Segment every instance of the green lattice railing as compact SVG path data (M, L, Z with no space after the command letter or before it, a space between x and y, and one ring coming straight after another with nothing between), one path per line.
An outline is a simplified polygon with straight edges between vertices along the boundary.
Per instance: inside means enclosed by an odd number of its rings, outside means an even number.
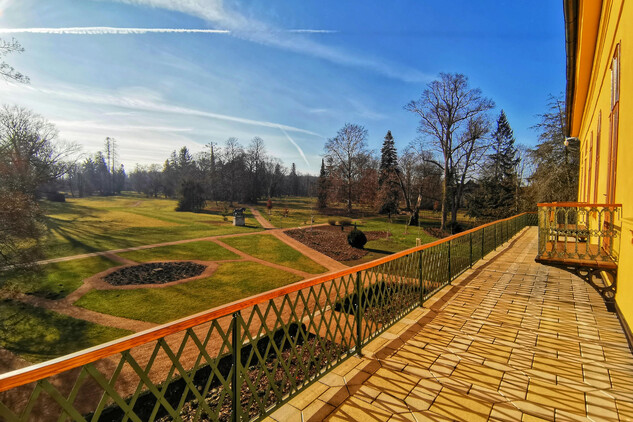
M260 418L268 414L350 356L362 353L362 347L475 263L526 226L536 224L536 215L525 213L365 264L303 281L195 315L140 333L38 365L0 375L0 419L7 421L109 421L198 420L241 421Z

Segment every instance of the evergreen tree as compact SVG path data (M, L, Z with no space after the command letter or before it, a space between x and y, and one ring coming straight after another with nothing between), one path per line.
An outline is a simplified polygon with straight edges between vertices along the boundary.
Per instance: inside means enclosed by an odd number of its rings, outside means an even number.
M399 171L397 161L397 152L395 146L393 136L389 130L384 139L383 145L381 149L381 159L379 171L378 185L379 183L378 202L379 213L388 214L397 213L400 196Z
M296 167L295 163L292 163L290 172L289 177L289 182L290 194L294 196L298 196L299 184L299 179L296 171Z
M327 201L329 185L329 181L327 173L325 166L324 159L322 161L317 187L317 202L318 208L323 209L327 207Z
M206 202L204 198L204 188L200 182L189 179L182 182L180 192L180 196L176 210L177 211L187 211L198 212L204 209Z
M487 219L496 219L510 216L515 213L517 176L516 172L518 161L513 132L503 109L498 117L496 130L492 135L492 153L488 155L479 182L479 186L470 197L468 205L469 214L473 217Z

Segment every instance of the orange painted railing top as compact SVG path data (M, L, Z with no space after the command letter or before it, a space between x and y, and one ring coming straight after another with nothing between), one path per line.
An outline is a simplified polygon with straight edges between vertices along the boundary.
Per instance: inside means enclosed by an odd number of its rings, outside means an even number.
M467 235L493 225L535 212L525 212L508 218L494 221L474 228L430 243L415 247L366 263L354 266L344 270L332 272L304 280L214 308L134 334L35 365L30 366L0 375L0 392L20 386L82 366L133 348L211 321L288 294L361 271L381 265L407 255L433 247Z
M578 202L553 202L551 203L538 203L537 206L540 207L592 207L615 208L621 208L623 204L615 204L617 203L609 204L586 203Z

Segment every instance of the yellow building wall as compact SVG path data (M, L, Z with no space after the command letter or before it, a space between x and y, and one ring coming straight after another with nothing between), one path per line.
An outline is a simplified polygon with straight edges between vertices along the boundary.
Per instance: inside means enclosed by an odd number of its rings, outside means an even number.
M581 144L579 201L594 203L595 166L599 166L597 189L597 203L606 203L610 129L611 97L611 63L617 44L620 43L620 90L619 125L615 203L622 203L622 213L615 223L621 226L621 233L616 301L628 326L633 329L633 73L633 1L617 0L603 0L597 40L579 38L579 50L594 51L593 67L588 70L588 66L576 69L577 82L589 80L589 88L584 104L574 104L572 108L573 116L583 115L581 120L574 119L571 136L579 137ZM600 153L599 160L596 160L596 142L598 135L598 117L601 112ZM585 0L581 2L581 17L583 4L594 0ZM590 169L592 174L588 174L589 161L593 162ZM593 155L588 153L593 142ZM591 72L590 77L586 78L586 72ZM589 189L583 186L589 181Z

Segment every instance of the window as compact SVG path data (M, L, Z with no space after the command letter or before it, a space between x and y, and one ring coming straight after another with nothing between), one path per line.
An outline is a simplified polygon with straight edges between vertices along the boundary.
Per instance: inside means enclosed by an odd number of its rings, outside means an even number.
M620 94L619 90L620 84L620 44L618 44L615 49L611 64L611 102L610 125L610 132L608 156L607 187L607 194L606 203L615 203L615 193L617 169L618 130L619 122L619 102Z
M598 116L596 135L596 141L595 164L594 189L594 203L598 203L598 184L599 176L600 154L601 127L601 120L602 115L600 110Z
M594 137L592 130L590 138L588 158L588 170L587 191L586 202L591 202L591 188L592 187L591 180L592 176L593 154L593 150L594 148L593 143ZM595 198L595 192L594 195Z

